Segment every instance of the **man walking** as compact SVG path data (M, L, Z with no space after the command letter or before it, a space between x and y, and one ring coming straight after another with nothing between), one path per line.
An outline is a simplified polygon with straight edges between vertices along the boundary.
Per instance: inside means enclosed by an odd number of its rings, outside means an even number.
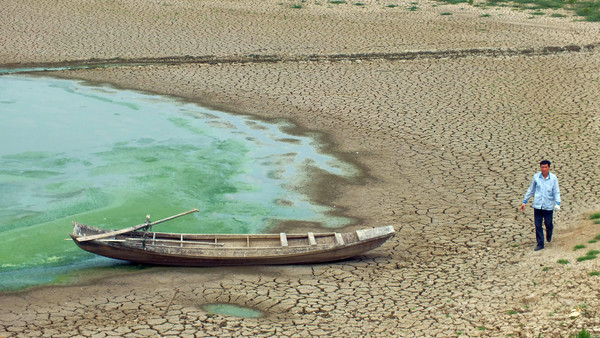
M540 161L540 171L534 175L531 183L524 197L520 210L524 210L527 202L531 196L534 196L533 209L534 207L534 220L536 231L536 236L537 244L535 252L544 248L544 235L542 225L543 220L546 230L546 240L551 243L553 228L553 210L560 210L560 201L561 203L560 193L557 176L550 172L550 167L551 163L547 160Z

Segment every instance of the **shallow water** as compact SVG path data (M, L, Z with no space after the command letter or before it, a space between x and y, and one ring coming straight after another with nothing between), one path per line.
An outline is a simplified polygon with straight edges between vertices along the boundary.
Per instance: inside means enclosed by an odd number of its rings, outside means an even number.
M214 314L219 314L229 316L241 317L248 318L258 318L263 316L263 313L257 310L237 305L222 303L224 304L212 304L204 305L202 308L209 313Z
M72 242L64 240L72 229L71 221L115 229L142 223L147 213L155 220L195 208L201 209L198 213L159 225L155 230L194 233L254 233L267 231L280 220L317 221L327 228L347 225L348 219L331 216L330 208L314 204L308 197L290 188L302 184L307 168L312 167L337 175L353 176L356 170L332 156L321 153L312 138L285 134L286 124L273 124L204 108L172 98L103 86L91 86L75 81L11 75L0 76L0 290L56 281L71 266L74 270L114 264L118 261L96 257L77 248Z

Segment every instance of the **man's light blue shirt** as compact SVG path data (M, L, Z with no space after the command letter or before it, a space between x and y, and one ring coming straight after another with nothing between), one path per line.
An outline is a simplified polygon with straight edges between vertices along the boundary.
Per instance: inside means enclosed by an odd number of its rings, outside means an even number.
M533 208L536 209L549 210L553 210L555 204L560 205L561 200L557 176L552 173L549 173L547 178L544 178L541 172L539 172L534 175L531 183L524 197L523 203L527 203L530 197L534 196Z

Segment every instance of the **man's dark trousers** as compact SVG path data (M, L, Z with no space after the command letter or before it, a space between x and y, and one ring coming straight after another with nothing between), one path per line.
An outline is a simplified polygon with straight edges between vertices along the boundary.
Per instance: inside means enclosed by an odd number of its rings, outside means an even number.
M543 248L544 246L544 235L542 225L542 220L545 225L546 229L546 238L549 243L552 239L553 225L553 210L534 209L534 222L536 230L536 238L538 247Z

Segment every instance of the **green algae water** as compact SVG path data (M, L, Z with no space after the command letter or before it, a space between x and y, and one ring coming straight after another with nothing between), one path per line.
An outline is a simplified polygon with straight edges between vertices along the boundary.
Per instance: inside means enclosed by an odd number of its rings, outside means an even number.
M348 219L332 216L330 208L315 204L306 196L291 188L302 184L308 168L315 168L331 174L349 177L357 173L352 167L321 151L312 138L286 134L286 123L272 124L242 116L211 110L172 98L103 86L93 86L74 81L3 74L0 82L0 291L67 280L87 269L119 266L118 261L86 253L65 239L72 230L71 220L114 230L142 223L147 213L155 220L195 208L201 211L160 225L158 231L196 233L263 233L281 221L306 221L319 223L326 227L339 227L348 224Z

